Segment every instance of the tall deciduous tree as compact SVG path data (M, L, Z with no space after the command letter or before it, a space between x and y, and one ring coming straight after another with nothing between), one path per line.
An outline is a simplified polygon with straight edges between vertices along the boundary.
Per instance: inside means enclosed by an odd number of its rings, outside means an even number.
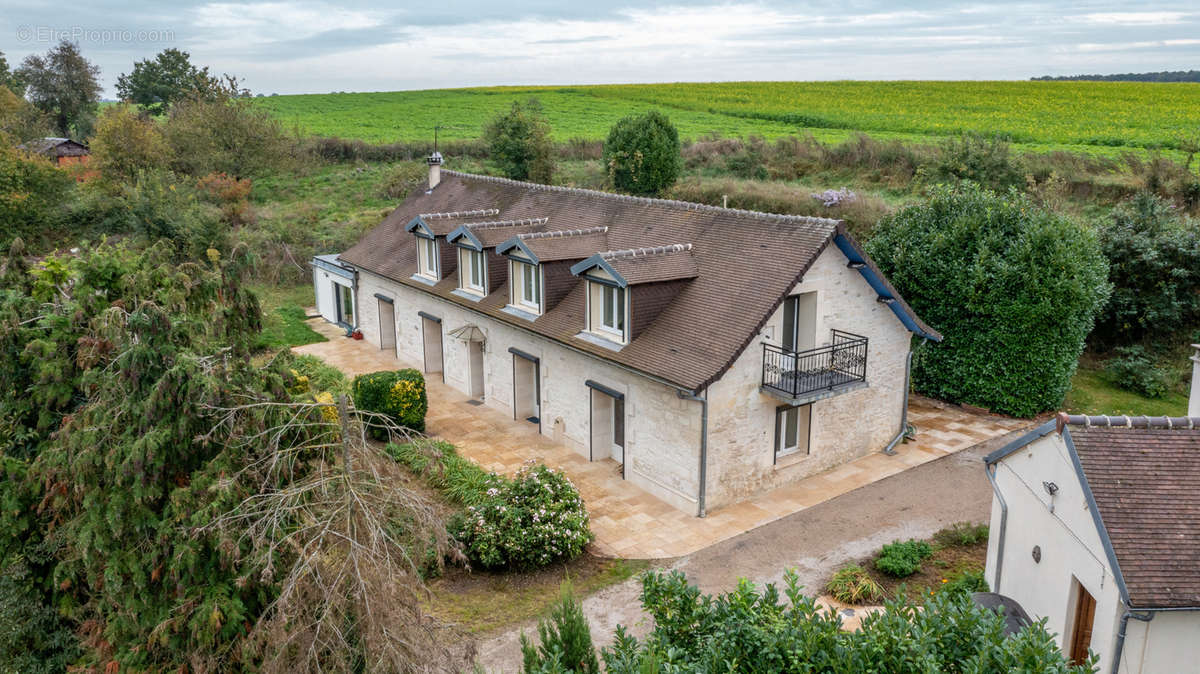
M116 90L121 99L135 103L155 115L166 113L172 104L186 97L212 90L217 79L210 75L207 67L199 68L190 63L190 53L169 47L153 58L136 62L131 73L121 75L117 81Z
M634 115L623 118L614 125L604 145L603 158L613 186L620 191L632 194L651 195L661 194L677 180L682 168L681 146L677 130L666 116L656 110L642 115Z
M49 115L57 132L65 136L73 134L80 137L88 135L96 116L101 88L97 78L100 72L99 67L84 58L76 44L64 40L43 55L28 55L16 73L26 87L25 95L35 106Z
M554 169L553 148L550 138L550 126L543 113L540 103L534 98L524 103L514 102L510 110L495 117L485 129L485 139L488 143L491 157L507 177L517 180L525 180L541 183L550 183Z
M7 60L1 50L0 53L0 87L5 87L18 96L24 95L24 86L19 76L11 70Z

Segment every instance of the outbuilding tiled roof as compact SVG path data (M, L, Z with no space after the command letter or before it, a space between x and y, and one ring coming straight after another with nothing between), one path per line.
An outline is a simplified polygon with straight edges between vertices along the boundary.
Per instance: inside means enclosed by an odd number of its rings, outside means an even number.
M1200 607L1200 419L1104 417L1071 417L1067 428L1125 582L1130 603L1135 608Z
M416 192L349 250L342 253L339 260L451 302L695 392L719 378L757 334L758 330L835 236L849 240L840 221L809 217L774 215L674 201L624 196L582 189L547 186L442 170L440 183L433 190ZM674 297L630 343L616 351L577 337L585 324L585 284L579 280L562 300L532 322L502 311L508 300L507 284L475 303L453 293L457 285L454 273L432 286L410 279L416 270L415 237L404 228L420 214L497 210L497 216L475 217L472 221L547 220L519 225L537 231L608 230L588 235L596 244L589 250L545 250L562 260L587 257L599 253L691 243L690 264L682 257L670 261L696 267ZM498 244L489 228L481 226L471 233L492 247ZM498 225L494 230L509 241L518 232ZM470 223L458 218L454 228L470 229ZM543 241L551 247L567 240L547 238Z

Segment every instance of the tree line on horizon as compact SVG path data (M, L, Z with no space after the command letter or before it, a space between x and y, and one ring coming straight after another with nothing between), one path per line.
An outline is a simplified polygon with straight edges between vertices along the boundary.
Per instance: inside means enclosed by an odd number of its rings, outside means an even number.
M1166 71L1141 73L1103 74L1087 74L1060 76L1046 75L1030 78L1034 81L1119 81L1142 82L1200 82L1200 70L1188 70L1186 71Z

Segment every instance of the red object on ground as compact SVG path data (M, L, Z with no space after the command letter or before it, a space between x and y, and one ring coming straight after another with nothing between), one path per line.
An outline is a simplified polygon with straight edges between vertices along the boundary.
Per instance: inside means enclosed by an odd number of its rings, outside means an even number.
M353 339L357 340L361 340L363 339L363 335L361 331L362 330L355 330L351 335Z

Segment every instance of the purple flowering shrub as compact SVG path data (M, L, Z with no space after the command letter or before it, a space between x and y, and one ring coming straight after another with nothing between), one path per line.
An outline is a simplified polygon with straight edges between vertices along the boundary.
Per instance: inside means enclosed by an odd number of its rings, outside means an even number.
M462 543L469 559L485 568L539 568L559 560L568 560L578 556L593 538L586 509L577 489L563 473L541 464L527 464L511 479L493 476L481 498L464 513L452 526L454 536Z

